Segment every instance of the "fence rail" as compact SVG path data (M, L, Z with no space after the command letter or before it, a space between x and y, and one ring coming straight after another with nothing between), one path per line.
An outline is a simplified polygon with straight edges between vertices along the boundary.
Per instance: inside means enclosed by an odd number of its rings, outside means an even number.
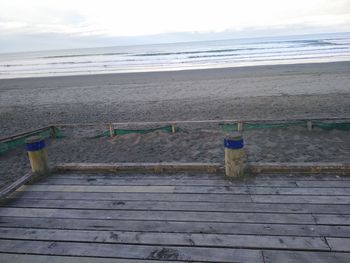
M210 120L183 120L161 121L154 121L132 122L120 122L98 123L82 123L60 124L52 124L52 126L59 127L63 127L96 126L107 126L111 125L115 126L134 125L153 125L176 124L192 124L211 123L215 124L216 123L257 123L279 122L300 121L341 121L350 120L350 117L320 117L316 118L298 118L276 119L232 119Z

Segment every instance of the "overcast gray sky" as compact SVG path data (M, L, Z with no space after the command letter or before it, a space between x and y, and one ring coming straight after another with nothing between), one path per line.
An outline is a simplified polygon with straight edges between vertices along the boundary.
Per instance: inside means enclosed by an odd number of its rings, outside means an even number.
M193 41L197 40L293 34L345 32L350 32L350 0L202 0L0 0L0 52L58 49L151 43L164 42Z

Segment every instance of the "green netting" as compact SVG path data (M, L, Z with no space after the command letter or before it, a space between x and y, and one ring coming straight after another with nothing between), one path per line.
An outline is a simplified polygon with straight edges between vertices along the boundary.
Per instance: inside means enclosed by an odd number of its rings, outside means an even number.
M40 135L44 138L62 138L64 137L61 131L56 128L51 127L39 132L34 132L22 137L8 141L0 142L0 154L25 144L25 139L31 136L36 135ZM290 121L292 122L270 123L265 123L261 124L255 123L243 123L243 130L262 129L268 129L277 128L281 129L290 127L292 126L307 127L307 121ZM161 127L146 129L114 129L113 135L140 134L145 134L157 131L172 132L172 128L171 124L166 126ZM350 122L345 122L331 123L327 122L313 121L312 124L313 127L325 130L333 130L333 129L345 131L350 131ZM237 123L232 124L222 123L218 125L224 132L237 131L238 125ZM91 138L110 137L110 131L105 131L101 134ZM176 127L176 131L180 131L180 129Z
M278 128L282 129L283 128L287 128L291 126L306 126L306 122L296 121L292 122L276 123L269 123L271 124L265 123L261 124L255 123L243 123L243 128L244 130L261 129L265 129ZM235 124L219 124L219 125L223 131L227 132L232 131L237 131L238 129L238 125L237 123Z
M233 131L237 131L238 129L238 124L228 124L220 123L219 126L223 131L228 132Z
M282 123L268 124L247 123L244 123L243 125L243 129L247 130L256 129L266 129L277 128L281 129L286 128L293 126L302 126L300 127L306 126L306 123L304 122L299 122L295 121L295 122Z
M313 121L312 126L318 128L325 130L330 130L334 129L338 130L349 131L350 129L350 123L326 123L318 122L314 122Z
M114 136L118 135L135 134L145 134L157 131L170 132L172 132L172 127L171 125L167 125L162 127L146 129L115 129L113 130L113 134ZM109 137L110 135L110 131L105 131L100 135L98 135L91 138ZM179 131L178 127L177 129L176 127L176 131Z
M4 142L0 142L0 154L1 154L7 151L15 148L21 146L25 145L25 142L26 138L27 138L34 135L41 135L44 139L51 138L62 138L63 136L63 134L56 128L48 128L48 129L38 132L34 132L25 136L19 138Z

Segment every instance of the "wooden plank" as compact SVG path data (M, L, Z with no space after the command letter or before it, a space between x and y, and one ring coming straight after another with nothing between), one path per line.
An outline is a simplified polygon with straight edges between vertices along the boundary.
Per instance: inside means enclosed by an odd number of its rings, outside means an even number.
M111 258L91 257L87 257L73 256L75 257L67 256L55 256L37 255L19 254L15 254L1 253L0 258L1 262L6 263L48 263L46 262L55 263L97 263L95 262L102 263L116 263L116 259ZM117 263L154 263L154 260L149 260L143 259L139 260L135 259L123 259L119 258ZM157 263L169 263L175 261L166 261L162 260L158 261L157 259ZM177 261L175 262L185 263L185 261Z
M263 223L273 223L314 224L315 222L313 218L310 214L284 214L262 213L248 213L214 212L195 212L183 211L179 212L175 211L157 211L157 214L153 211L129 211L107 210L86 210L58 209L47 209L25 208L11 208L1 207L0 212L1 216L32 217L68 218L97 219L101 219L110 220L114 219L127 220L143 220L180 221L203 222L230 222Z
M71 229L84 230L111 230L130 231L153 232L191 233L205 233L228 234L274 235L305 236L317 237L319 236L338 237L350 237L350 226L304 224L266 223L236 222L238 223L222 222L199 222L193 223L173 221L133 220L132 221L113 219L109 220L97 219L45 218L4 216L0 218L1 226L6 227L33 228Z
M349 188L350 186L350 181L346 181L342 180L343 181L298 181L294 182L296 183L298 187L324 187L341 188Z
M34 178L34 174L33 176L32 172L28 172L23 176L18 179L14 182L5 187L0 190L0 199L7 197L9 195L23 185Z
M261 251L254 250L242 249L211 248L189 247L148 246L140 245L129 245L113 244L91 243L65 242L43 241L6 240L0 240L0 252L5 253L20 253L37 254L50 255L73 256L81 256L104 257L130 259L143 259L166 260L194 261L213 262L232 262L233 259L238 262L250 262L254 263L263 262Z
M227 193L241 194L248 193L248 188L243 186L244 187L235 187L227 186L221 187L191 186L90 186L50 185L26 185L21 187L16 191L28 191L65 192L75 192L88 193L92 192L96 193L100 192L119 193L171 193Z
M291 203L314 204L349 204L350 202L350 196L328 196L306 195L251 195L252 201L258 203Z
M135 193L150 193L154 192L163 193L171 193L175 192L176 187L172 186L76 186L46 185L26 185L21 187L16 191L49 191L72 192L80 192L84 193L95 192L99 192L122 193L128 193L126 192Z
M125 201L129 200L140 201L140 200L157 201L161 200L164 201L180 201L195 202L199 201L208 202L251 202L250 196L247 194L241 195L243 194L177 194L155 193L105 193L101 192L97 193L64 192L48 192L44 191L40 192L30 192L26 191L22 192L17 191L11 195L12 197L25 198L41 198L42 200L49 199L74 200L72 199L83 200L100 200Z
M216 179L220 180L224 179L225 180L222 174L216 174L212 173L208 174L204 173L173 173L167 174L145 173L104 173L100 174L96 173L78 172L72 172L68 173L54 173L50 178L59 178L82 179L86 178L105 179L153 179L160 180L165 179L167 180L172 179L176 180L178 179L187 180L185 179L194 180L198 179L201 180L207 180ZM325 174L311 175L304 175L300 174L294 175L261 174L257 176L247 176L244 180L252 181L256 182L277 181L286 181L290 180L295 181L349 181L350 177L345 176L341 176L334 174L329 175Z
M112 179L116 180L121 179L125 180L126 179L131 180L140 179L173 180L180 180L178 179L185 180L187 179L192 180L202 180L223 179L223 176L218 174L194 173L175 173L167 174L145 173L105 173L97 174L99 173L75 172L71 172L67 173L55 173L51 175L51 178L55 178L57 179L61 178L76 179L83 179L87 178L92 179Z
M317 214L313 214L313 216L315 219L317 224L321 224L338 225L350 225L350 215L331 215Z
M308 188L312 187L321 188L323 187L328 188L350 188L350 181L308 181L278 180L273 180L269 181L265 180L261 181L248 180L236 181L231 181L223 179L209 179L205 180L197 179L193 180L189 179L137 179L133 178L127 179L101 178L91 178L87 177L83 178L66 178L48 177L35 184L56 185L140 185L167 186L237 186L276 187L304 187Z
M248 173L256 174L267 173L271 174L276 173L278 174L285 173L291 174L296 173L313 174L332 173L350 175L350 163L322 162L297 162L291 163L293 162L283 163L276 162L266 163L252 162L248 164L246 168Z
M214 173L223 172L223 166L219 163L167 163L162 163L65 163L54 165L54 171L60 172L69 171L103 172L149 172L164 173L175 172L195 172ZM287 163L252 163L247 164L246 169L248 174L275 173L279 174L284 173L292 174L295 173L320 174L325 173L350 174L350 163L342 163L330 162L326 163L322 162L313 162L307 163L303 162Z
M326 237L327 242L329 245L332 251L341 252L350 252L350 238L338 238Z
M238 194L173 194L171 195L163 193L91 193L57 192L16 192L11 195L11 197L32 198L41 198L44 200L54 199L67 200L95 200L142 201L142 200L149 201L157 201L159 200L171 202L175 201L198 202L218 202L222 203L227 202L231 203L234 202L245 202L266 203L297 203L320 204L350 204L350 196L328 196L306 195L260 195Z
M33 228L24 229L4 228L0 228L0 235L1 239L35 240L49 241L53 240L58 241L70 241L83 242L104 243L152 245L175 246L217 247L234 248L284 249L291 250L300 249L304 250L331 251L323 238L317 237L301 237L279 236L236 235L203 234L181 233L168 233L164 232L160 233L135 232L119 231L102 231L62 230L39 229Z
M261 187L266 186L275 187L296 187L296 182L292 181L275 181L267 182L269 181L255 183L254 181L230 181L223 178L219 179L206 180L202 180L198 179L194 180L186 179L188 180L177 179L179 180L171 179L159 179L161 180L153 179L115 179L85 178L78 179L72 178L53 178L49 177L36 183L38 185L115 185L126 186L130 185L145 186L208 186L254 186ZM328 183L323 183L323 187L331 187L326 184ZM339 182L338 185L340 188L342 182Z
M87 209L122 210L161 211L182 211L235 212L249 212L288 213L309 213L332 214L350 214L350 205L336 205L302 204L280 204L276 203L272 204L258 203L218 203L196 202L180 202L148 201L107 201L85 200L71 200L68 202L65 200L52 200L30 199L10 199L3 205L4 207L31 208L42 208Z
M350 180L350 176L345 176L341 174L332 173L328 174L316 174L318 173L312 174L273 174L263 173L252 177L255 181L276 180L280 180L309 181L348 181Z
M131 221L125 220L77 219L51 218L14 217L13 217L0 217L0 223L2 227L23 228L39 228L62 229L91 230L126 231L151 232L189 233L212 234L235 234L258 235L271 235L278 236L283 235L287 236L334 237L350 237L350 226L302 224L277 224L255 223L230 223L208 222L198 222L194 223L170 221L151 221L135 220Z
M322 187L320 188L313 187L311 188L301 188L293 187L295 188L279 187L252 187L248 186L249 192L251 194L259 195L263 195L267 194L269 195L273 194L280 195L315 195L332 196L337 195L346 196L350 196L350 192L348 188L337 188L335 189L331 187L329 188Z
M316 252L309 252L295 251L291 252L287 251L283 251L263 250L264 260L265 263L316 263L314 262L321 263L346 263L350 262L350 253L338 253Z
M194 172L215 173L222 172L223 168L220 163L193 163L164 162L160 163L66 163L56 164L52 169L57 172L78 171L97 172L101 173L105 172L109 173L114 172L144 172L160 173L183 172Z
M263 194L290 195L329 195L327 196L337 195L350 196L350 192L348 188L316 188L274 187L265 187L237 186L239 187L231 186L217 186L212 187L202 186L106 186L82 185L84 186L76 185L26 185L19 188L17 191L29 191L62 192L77 192L88 193L93 192L97 193L99 192L122 193L157 193L201 193L246 194L265 195Z

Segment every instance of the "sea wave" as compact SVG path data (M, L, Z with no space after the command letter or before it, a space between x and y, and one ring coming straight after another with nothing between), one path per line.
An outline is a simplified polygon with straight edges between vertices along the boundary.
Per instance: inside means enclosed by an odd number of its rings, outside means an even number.
M61 58L69 58L82 57L99 56L109 56L120 55L124 55L128 53L113 52L111 53L96 53L82 54L78 54L60 55L49 56L39 57L44 59Z
M313 54L311 53L316 53L320 51L332 51L332 53L334 53L340 50L349 51L350 53L350 47L342 47L340 48L319 49L306 50L294 51L292 50L288 51L284 50L282 51L277 51L262 53L263 52L250 53L249 52L248 57L253 57L257 55L258 56L265 57L274 56L282 54L286 54L290 55L294 54L295 55L300 55L304 53ZM242 53L239 53L235 54L219 54L205 55L189 56L187 57L191 59L196 58L200 58L221 57L233 57L242 56Z
M169 69L173 70L232 66L237 65L241 66L248 65L295 63L319 60L320 62L350 60L350 34L347 33L337 37L333 35L288 37L261 38L237 40L226 40L150 45L127 47L91 48L93 49L50 51L12 54L8 55L0 55L0 70L1 78L14 75L19 76L57 75L84 74L92 74L96 72L130 72L153 71Z
M221 49L207 50L195 51L175 52L164 52L150 53L146 53L136 54L133 56L142 56L140 57L147 56L160 56L179 55L197 54L202 53L209 53L232 52L245 50L249 50L264 49L262 48L236 48L234 49Z
M206 53L219 53L240 52L245 51L262 50L266 50L278 48L278 45L286 45L291 44L290 48L295 48L297 43L299 47L306 46L329 46L340 45L340 44L322 40L291 40L289 41L266 41L253 43L254 46L271 44L271 46L265 47L251 47L239 48L219 49L197 50L188 51L172 52L160 52L150 53L130 54L133 56L139 56L143 57L154 56L161 56L182 55L188 55Z

